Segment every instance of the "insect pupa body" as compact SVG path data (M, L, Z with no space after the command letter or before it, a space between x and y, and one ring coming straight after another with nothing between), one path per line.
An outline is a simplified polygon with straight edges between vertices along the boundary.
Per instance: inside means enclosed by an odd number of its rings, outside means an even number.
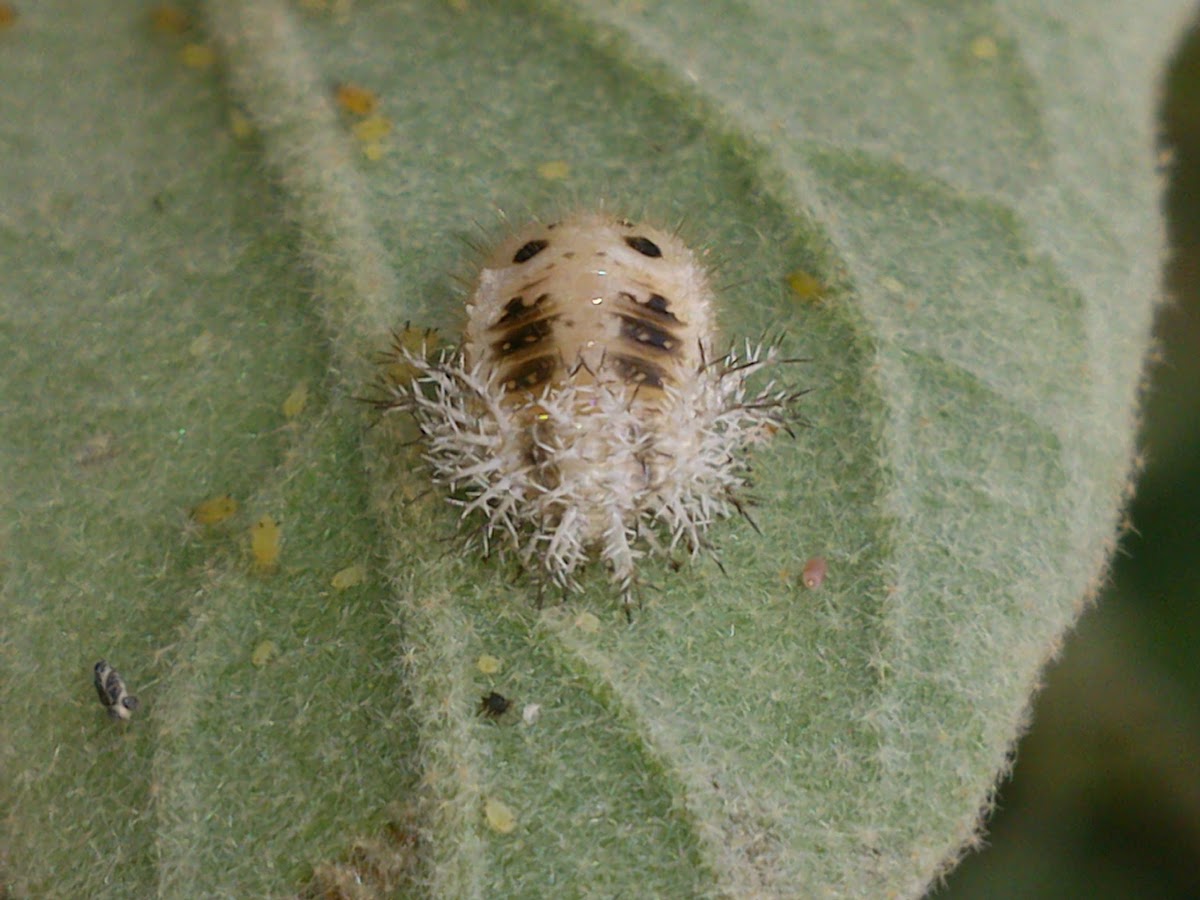
M747 472L742 450L783 428L792 397L771 385L751 393L746 378L775 359L776 349L747 346L743 354L714 355L714 311L707 273L696 255L672 234L604 214L586 214L549 224L534 223L501 244L483 265L467 304L468 318L461 349L430 361L401 348L399 352L418 374L410 385L391 385L384 408L408 410L417 420L434 480L447 486L466 520L480 515L482 545L514 550L526 568L563 587L576 588L576 572L591 558L600 558L609 567L628 610L638 559L648 551L667 553L681 545L692 553L708 546L705 533L711 522L739 510Z

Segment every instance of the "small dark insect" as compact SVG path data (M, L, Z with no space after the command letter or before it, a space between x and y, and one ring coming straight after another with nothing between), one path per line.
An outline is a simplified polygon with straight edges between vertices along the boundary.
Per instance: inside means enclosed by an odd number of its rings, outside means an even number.
M510 708L512 701L506 698L502 695L494 691L482 697L478 710L479 714L495 719L500 717Z
M107 709L111 718L125 721L129 720L139 705L137 697L127 692L126 684L120 674L103 659L94 664L94 682L100 701Z

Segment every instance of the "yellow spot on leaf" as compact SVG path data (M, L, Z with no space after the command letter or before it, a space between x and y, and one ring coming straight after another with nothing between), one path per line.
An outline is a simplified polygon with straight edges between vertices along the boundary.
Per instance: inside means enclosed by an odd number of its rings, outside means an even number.
M342 83L335 88L335 98L338 105L344 110L354 115L361 116L371 115L376 109L378 102L378 97L374 92L360 85L352 83Z
M190 68L200 70L211 68L216 63L216 54L214 49L207 44L193 43L185 46L181 52L181 57L185 65Z
M491 655L484 654L478 657L477 662L477 667L480 672L484 674L490 675L498 673L502 667L502 663L500 659Z
M331 586L339 592L362 583L366 577L366 568L360 563L354 563L337 572L331 579Z
M981 60L992 60L998 57L999 51L998 45L992 37L984 35L976 38L972 40L970 47L972 55Z
M254 133L254 127L252 122L249 117L239 110L234 109L230 111L228 118L229 129L234 138L240 141L248 140Z
M349 14L353 0L299 0L299 4L302 8L314 13L322 13L342 18Z
M301 380L293 389L283 403L282 410L286 418L291 419L295 418L303 411L306 406L308 398L308 389L307 382Z
M806 301L815 301L822 298L826 289L824 284L818 279L806 271L797 269L787 274L786 281L792 292L800 299Z
M192 340L189 346L189 353L195 358L203 358L211 355L214 344L214 339L212 333L205 331Z
M595 633L599 630L601 623L598 617L589 612L582 612L575 617L574 626L585 633Z
M381 142L376 141L363 144L361 149L364 157L373 162L375 162L382 158L386 152L386 146Z
M111 432L101 431L90 436L75 454L75 459L78 464L85 466L107 461L117 455L118 449L115 435Z
M151 26L155 31L166 34L182 34L191 29L193 24L191 16L182 8L169 4L161 4L152 8L149 13Z
M566 161L560 160L555 160L543 163L537 167L537 172L540 177L547 180L562 180L567 178L570 173L570 166Z
M392 122L388 117L380 115L373 115L356 122L352 129L356 138L364 144L378 142L387 136L392 129Z
M259 571L266 572L274 571L277 567L281 548L281 530L279 524L269 515L264 515L251 528L250 539L255 568Z
M251 657L251 662L254 667L259 668L264 666L279 654L279 647L274 641L268 640L264 640L257 645L254 650Z
M494 798L488 798L485 802L484 814L488 825L491 829L500 834L510 834L516 827L516 816L509 806Z
M215 525L227 520L236 514L239 509L239 502L227 493L207 499L196 506L192 512L192 517L196 522L206 525Z

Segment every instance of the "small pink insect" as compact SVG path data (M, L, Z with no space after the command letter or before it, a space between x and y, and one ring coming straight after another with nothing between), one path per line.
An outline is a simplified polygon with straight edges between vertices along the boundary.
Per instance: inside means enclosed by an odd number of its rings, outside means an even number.
M820 589L825 579L828 567L826 558L820 556L814 556L807 561L802 571L802 580L805 587L811 590Z

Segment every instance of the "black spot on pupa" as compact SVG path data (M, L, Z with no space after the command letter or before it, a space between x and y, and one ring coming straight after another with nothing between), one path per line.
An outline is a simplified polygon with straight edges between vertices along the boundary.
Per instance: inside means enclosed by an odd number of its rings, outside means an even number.
M648 318L652 318L666 326L673 324L678 325L683 324L679 319L670 309L670 303L663 295L656 293L651 293L645 301L640 300L631 294L623 294L622 296L637 305L638 314Z
M645 256L651 258L661 258L662 252L658 245L644 236L631 236L624 239L626 244L631 248Z
M656 350L669 352L680 346L680 342L674 335L652 323L638 317L620 314L622 336L639 344Z
M513 258L513 263L523 263L534 257L548 246L549 242L545 240L538 239L529 241L522 246L515 254Z
M668 302L666 298L660 294L652 293L647 301L646 306L651 310L658 313L668 315L673 319L676 317L670 312Z
M626 382L636 385L644 385L650 387L661 388L667 376L663 368L651 362L631 356L622 354L614 354L611 358L615 369Z
M506 333L501 339L492 343L492 351L500 358L518 353L539 343L552 332L552 323L556 317L550 317L532 321L514 328Z
M503 326L511 326L527 318L543 303L549 298L549 294L543 293L528 303L524 296L517 296L510 299L505 305L503 315L490 327L494 329Z
M520 389L531 390L545 384L556 370L558 357L545 355L524 361L514 366L505 373L504 386L506 390L515 390Z

